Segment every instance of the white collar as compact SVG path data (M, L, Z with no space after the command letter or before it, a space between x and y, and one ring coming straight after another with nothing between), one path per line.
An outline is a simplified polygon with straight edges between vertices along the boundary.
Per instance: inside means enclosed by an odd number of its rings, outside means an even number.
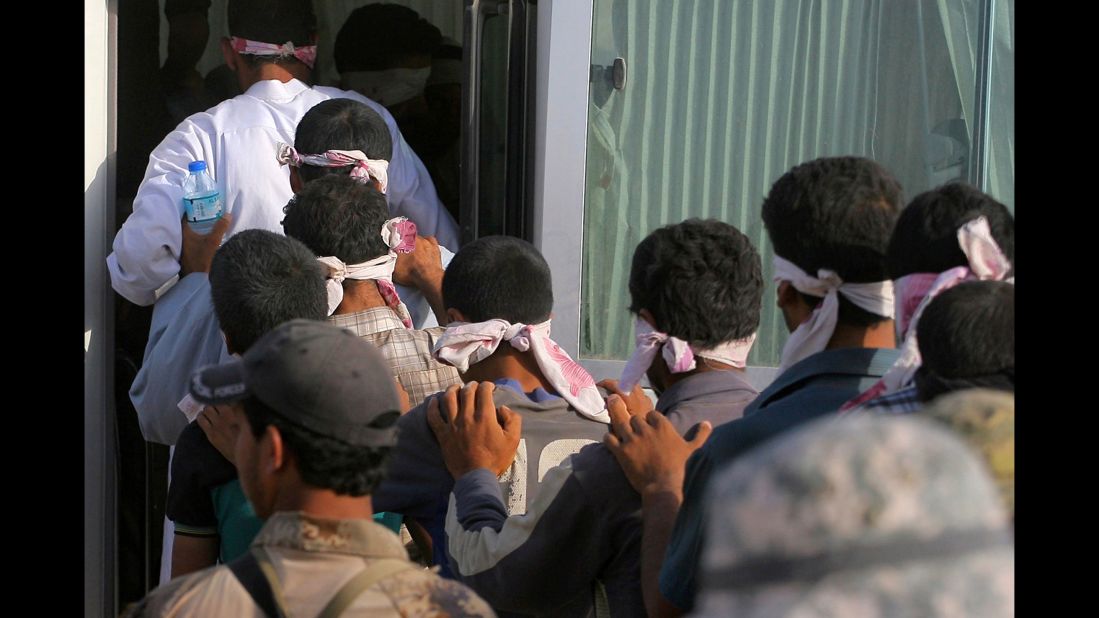
M310 87L303 82L297 79L292 79L287 82L282 82L276 79L270 79L257 82L248 88L248 90L243 94L265 100L277 100L292 99Z

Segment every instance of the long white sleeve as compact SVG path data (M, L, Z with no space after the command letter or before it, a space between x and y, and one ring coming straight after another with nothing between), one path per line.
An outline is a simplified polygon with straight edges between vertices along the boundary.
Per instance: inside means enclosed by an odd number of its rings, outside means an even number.
M107 263L112 285L119 294L140 306L154 303L156 291L178 273L181 242L182 184L189 162L204 159L223 194L225 211L234 218L226 237L240 230L257 228L282 233L283 208L292 195L288 169L276 161L275 152L278 142L293 143L298 120L317 103L333 98L352 98L365 103L381 115L389 127L394 147L389 170L389 200L391 213L407 216L418 224L421 235L433 235L450 250L457 250L458 227L439 200L426 168L403 139L392 116L382 106L357 93L322 87L311 88L299 81L281 82L271 79L254 84L247 92L185 120L150 154L150 162L134 202L133 211L116 236Z

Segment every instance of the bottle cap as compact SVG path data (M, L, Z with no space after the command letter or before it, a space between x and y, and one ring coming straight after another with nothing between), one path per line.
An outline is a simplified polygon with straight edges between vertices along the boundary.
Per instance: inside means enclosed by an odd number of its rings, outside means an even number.
M207 168L206 161L199 160L189 163L188 168L189 172L196 172L206 170Z

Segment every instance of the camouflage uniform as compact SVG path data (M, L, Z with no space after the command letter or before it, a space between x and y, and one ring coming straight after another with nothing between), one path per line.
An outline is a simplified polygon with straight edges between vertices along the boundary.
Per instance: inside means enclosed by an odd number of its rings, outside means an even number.
M704 616L841 616L847 618L891 616L1011 616L1014 610L1014 553L1003 508L983 466L962 442L928 420L908 417L857 416L822 419L753 451L714 478L710 488L707 539L702 561L703 579L697 609Z
M390 531L368 519L327 519L309 516L299 512L277 512L268 519L253 544L264 548L271 559L282 586L284 603L289 615L316 616L346 581L377 559L409 559L399 539ZM409 569L381 579L358 595L343 616L496 616L483 600L462 584L441 578L433 572L414 565ZM173 580L128 609L125 616L208 616L259 617L265 615L227 566L221 565Z
M940 396L924 408L924 414L951 427L980 454L992 473L1009 514L1013 519L1014 509L1014 395L1003 391L984 389L969 389Z

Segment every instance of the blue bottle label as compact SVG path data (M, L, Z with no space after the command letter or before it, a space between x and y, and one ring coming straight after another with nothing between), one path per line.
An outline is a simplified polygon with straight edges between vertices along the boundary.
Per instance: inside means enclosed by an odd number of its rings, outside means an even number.
M191 222L198 222L218 219L222 214L222 201L219 193L212 193L214 194L198 197L185 197L184 202L187 220Z

